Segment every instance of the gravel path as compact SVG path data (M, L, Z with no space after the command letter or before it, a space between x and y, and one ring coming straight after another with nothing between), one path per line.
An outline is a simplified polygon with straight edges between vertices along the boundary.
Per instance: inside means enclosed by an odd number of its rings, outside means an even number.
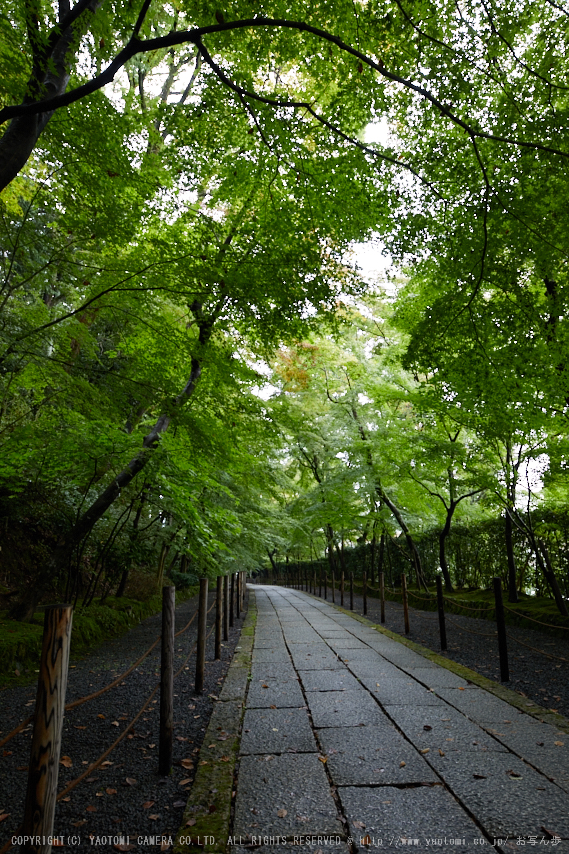
M136 850L137 837L174 836L179 826L198 762L207 760L207 746L200 752L205 731L215 701L209 697L219 692L239 637L244 613L229 631L229 641L222 644L222 661L214 661L214 634L207 640L204 694L194 695L195 654L188 660L188 667L174 683L174 766L171 775L165 777L158 775L159 692L126 738L113 750L104 766L97 769L57 804L54 834L64 837L65 846L74 850L85 850L92 845L90 836L99 837L99 850ZM141 708L156 684L160 665L160 644L125 681L101 696L67 713L64 722L58 790L74 779L110 745ZM161 616L154 615L122 637L108 642L83 659L72 661L68 679L67 703L105 686L135 662L160 634ZM31 735L31 726L2 747L0 782L0 849L18 829L23 813ZM31 713L35 699L36 686L0 690L0 739ZM175 670L180 667L196 640L196 619L188 630L175 641ZM198 606L196 596L176 609L176 632L185 626ZM132 848L122 846L118 837L129 835ZM214 624L215 607L208 616L208 630ZM214 593L210 593L210 606L214 600Z
M569 719L569 630L567 640L529 629L507 625L510 680L505 685L547 709L555 710ZM437 612L419 610L409 607L410 634L406 637L450 659L464 665L490 679L500 683L500 672L495 622L446 613L447 652L441 652L438 618ZM386 628L404 636L403 606L398 603L385 601ZM380 624L380 601L369 596L367 618L373 622ZM514 638L537 649L567 660L562 662L533 651L515 642ZM363 615L363 598L354 594L354 612ZM345 593L344 606L349 609L349 594ZM340 595L336 590L335 601L340 605ZM330 589L327 601L332 602Z

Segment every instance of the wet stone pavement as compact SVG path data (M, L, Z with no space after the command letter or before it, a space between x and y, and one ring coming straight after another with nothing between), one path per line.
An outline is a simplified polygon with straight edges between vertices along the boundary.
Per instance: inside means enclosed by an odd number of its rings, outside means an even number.
M242 735L234 811L229 850L235 854L254 848L262 854L291 850L298 852L417 851L477 852L484 847L503 852L552 849L569 854L569 736L541 722L316 598L290 588L253 586L258 612Z

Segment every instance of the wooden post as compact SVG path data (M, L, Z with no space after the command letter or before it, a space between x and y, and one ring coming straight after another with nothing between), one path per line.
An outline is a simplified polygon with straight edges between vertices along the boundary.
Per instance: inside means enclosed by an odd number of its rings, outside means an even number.
M319 585L319 596L321 599L322 595L322 574L323 576L322 570L320 570Z
M229 639L229 576L225 575L223 578L223 640L226 641Z
M353 572L350 572L350 610L354 610L353 586Z
M219 660L221 657L222 619L223 609L223 580L222 576L217 576L216 603L216 612L215 635L215 659Z
M447 646L446 629L444 607L444 597L443 592L442 579L440 575L436 575L437 600L440 636L441 651L447 651Z
M51 844L46 841L53 834L62 728L66 690L73 609L71 605L57 605L45 609L42 648L36 697L35 712L23 823L18 835L34 838L21 846L20 850L26 854L51 854Z
M208 598L208 578L200 578L199 604L197 642L195 684L195 693L200 695L203 691L204 685L206 636L207 620Z
M162 587L162 623L161 656L160 709L159 754L159 773L163 775L171 774L173 751L173 695L174 661L175 609L175 586Z
M246 570L242 572L242 581L241 590L242 594L241 605L241 610L244 611L245 609L245 596L246 592L247 574Z
M493 580L498 640L500 665L500 677L502 682L509 682L509 669L505 618L503 603L502 592L502 583L500 577L495 577Z
M232 573L231 576L230 605L229 612L229 623L230 627L234 627L234 613L235 591L235 573Z
M344 604L344 572L342 569L341 575L340 586L341 605L343 608Z
M332 603L335 604L335 574L333 570L332 572L332 577L331 581L332 585Z
M367 574L364 570L363 575L363 612L364 616L367 615Z
M403 602L405 632L405 634L410 634L409 618L408 603L407 590L406 579L406 575L403 573L401 577L401 583Z
M379 573L380 600L380 606L381 614L380 619L382 624L386 623L385 622L385 596L384 579L384 575L383 571Z
M236 602L236 616L238 620L240 618L241 608L241 582L240 573L239 570L236 574L236 594L235 598Z
M324 576L324 597L327 602L327 589L328 583L327 574L325 571Z

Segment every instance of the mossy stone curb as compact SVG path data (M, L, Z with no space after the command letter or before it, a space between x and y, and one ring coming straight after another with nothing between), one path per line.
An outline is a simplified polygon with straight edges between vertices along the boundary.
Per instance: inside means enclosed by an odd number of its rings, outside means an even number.
M189 854L193 852L210 852L214 854L224 854L229 837L234 777L240 742L246 695L249 681L254 636L257 614L254 596L249 595L249 607L234 656L205 734L198 767L190 795L185 809L181 826L176 836L174 854Z

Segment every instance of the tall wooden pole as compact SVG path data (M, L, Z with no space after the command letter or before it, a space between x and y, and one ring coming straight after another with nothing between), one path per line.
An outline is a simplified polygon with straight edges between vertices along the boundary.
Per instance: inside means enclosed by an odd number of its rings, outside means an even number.
M344 577L344 572L342 569L341 574L340 589L341 603L342 608L344 605L344 588L345 584Z
M170 774L172 766L173 748L173 696L174 662L175 608L175 586L170 586L162 588L162 623L161 656L160 709L159 760L159 773L163 775Z
M410 633L409 617L408 604L407 588L406 581L406 576L404 572L401 577L401 582L403 602L404 617L405 635Z
M20 850L26 854L51 854L51 845L46 840L53 834L62 728L67 680L73 609L71 605L56 605L45 610L42 649L38 681L26 797L21 835L32 839L21 846Z
M237 571L236 576L236 616L238 620L240 618L241 606L241 573Z
M195 693L200 694L203 692L205 671L205 657L207 618L208 590L208 578L200 578L198 624L196 660L195 687Z
M350 572L350 610L354 610L353 586L353 572Z
M367 574L364 570L363 575L363 612L364 616L367 615Z
M229 623L230 627L234 627L234 616L235 594L235 573L232 573L231 576L230 605L229 614Z
M332 576L331 580L332 586L332 603L335 604L335 573L333 569L331 574Z
M222 621L223 609L223 576L217 576L216 595L216 611L215 634L215 659L219 660L221 657Z
M382 570L379 574L380 597L381 615L381 623L384 624L385 622L385 597L384 578L384 574Z
M223 640L226 641L229 639L229 575L224 575L224 586L223 609Z

